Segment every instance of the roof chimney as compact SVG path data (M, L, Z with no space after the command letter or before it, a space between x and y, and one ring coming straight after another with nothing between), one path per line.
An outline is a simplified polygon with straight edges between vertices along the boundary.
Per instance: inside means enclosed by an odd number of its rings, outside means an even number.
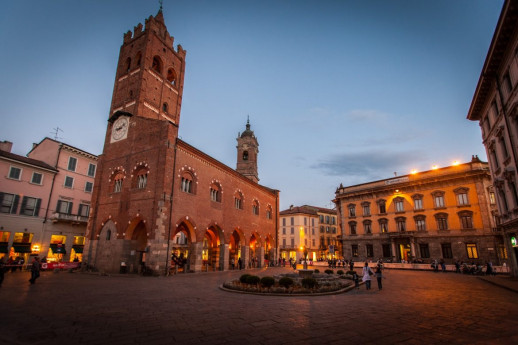
M12 148L13 144L12 142L8 141L4 141L0 142L0 149L1 151L5 151L11 153Z

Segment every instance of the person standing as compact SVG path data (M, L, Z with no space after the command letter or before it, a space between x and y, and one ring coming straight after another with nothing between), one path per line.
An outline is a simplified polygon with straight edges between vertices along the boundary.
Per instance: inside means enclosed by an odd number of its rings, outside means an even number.
M365 284L366 286L366 290L370 290L371 286L371 275L373 275L373 273L369 266L368 267L368 262L365 262L365 264L362 271L362 280Z
M376 269L375 274L377 281L379 291L380 290L382 290L382 278L383 278L381 265L378 265Z
M40 266L39 257L34 257L32 264L31 271L31 279L29 280L31 284L34 284L36 280L40 275Z

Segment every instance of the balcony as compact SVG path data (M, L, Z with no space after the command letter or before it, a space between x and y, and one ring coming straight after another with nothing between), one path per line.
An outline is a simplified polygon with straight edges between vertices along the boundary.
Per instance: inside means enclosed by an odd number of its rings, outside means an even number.
M86 225L88 221L88 216L75 215L71 214L61 213L54 213L51 217L52 222L56 223L61 222L69 223L79 225Z

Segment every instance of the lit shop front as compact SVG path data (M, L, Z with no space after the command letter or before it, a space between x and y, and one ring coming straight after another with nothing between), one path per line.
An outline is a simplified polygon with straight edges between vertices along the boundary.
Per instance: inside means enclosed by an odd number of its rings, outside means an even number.
M17 232L19 233L14 233L13 242L12 246L9 251L9 257L16 258L23 258L26 264L29 262L29 256L32 252L32 244L33 234L25 232Z
M9 254L9 250L8 246L9 242L10 232L4 231L0 231L0 259L4 258Z

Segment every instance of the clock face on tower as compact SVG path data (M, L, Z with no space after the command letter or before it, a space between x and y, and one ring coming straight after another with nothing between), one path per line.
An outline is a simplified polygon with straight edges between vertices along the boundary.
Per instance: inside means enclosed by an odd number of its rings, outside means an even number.
M122 140L126 138L129 126L129 120L126 116L121 116L113 123L111 137L111 143Z

